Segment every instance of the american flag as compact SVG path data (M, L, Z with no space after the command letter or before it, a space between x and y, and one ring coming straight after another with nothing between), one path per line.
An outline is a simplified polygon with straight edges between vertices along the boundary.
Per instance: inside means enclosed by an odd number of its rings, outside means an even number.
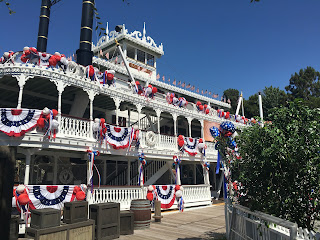
M202 89L201 92L202 96L204 93L204 91Z
M211 92L210 90L208 94L211 96L212 93Z
M160 78L159 72L156 76L156 79L159 80Z
M100 50L99 54L100 52L100 56L103 56L103 53L101 49Z
M214 98L218 98L219 96L220 95L216 94L213 93L212 97Z
M174 79L172 83L174 85L176 85L176 79Z
M177 86L181 85L181 81L179 81L177 85L179 85Z
M162 79L165 83L165 76L163 76Z
M229 99L226 101L230 104L231 104L231 100Z
M170 77L168 80L169 84L170 82Z
M204 94L207 94L208 92L209 91L205 90Z
M184 89L185 85L185 83L184 81L181 85L181 87L183 87Z
M195 90L195 86L192 86L191 89L192 91Z
M116 56L115 61L116 65L118 61L118 56Z
M68 61L72 61L72 57L71 56L67 58Z
M187 85L186 86L187 89L191 87L191 85L189 84Z
M152 76L153 72L151 70L149 73L150 78Z
M109 53L108 51L105 55L106 58L109 59Z
M196 92L199 93L199 88L197 88Z

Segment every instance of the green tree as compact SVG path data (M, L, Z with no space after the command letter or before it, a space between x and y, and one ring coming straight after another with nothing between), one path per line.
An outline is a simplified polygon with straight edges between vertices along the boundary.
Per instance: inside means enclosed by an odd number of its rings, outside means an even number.
M223 95L227 98L225 99L230 99L231 103L231 107L230 112L233 114L235 114L237 106L238 99L239 97L239 91L236 89L228 88L230 89L225 90L223 93Z
M289 81L289 85L285 87L286 90L288 94L289 99L292 100L298 98L305 100L305 102L308 106L313 107L320 107L320 103L319 99L320 95L320 80L319 82L320 73L313 68L312 67L308 67L305 69L301 69L299 72L292 75Z
M272 120L270 119L269 118L269 114L271 113L272 109L276 107L285 106L287 101L287 96L285 92L277 87L269 86L271 87L265 87L262 93L262 103L264 115L264 118L267 120Z
M320 193L320 137L318 133L320 126L320 114L319 110L307 108L300 99L289 103L287 107L276 108L270 116L272 120L272 124L268 124L263 127L257 125L244 129L237 141L242 158L242 160L236 160L233 165L232 170L234 174L234 178L242 183L243 187L240 191L244 194L240 199L240 203L249 207L253 210L257 210L296 222L301 227L313 229L315 219L319 217L320 203L319 205Z
M248 100L244 100L244 109L245 115L247 118L251 118L254 117L259 116L259 111L258 98L258 94L253 94L255 95L251 95Z

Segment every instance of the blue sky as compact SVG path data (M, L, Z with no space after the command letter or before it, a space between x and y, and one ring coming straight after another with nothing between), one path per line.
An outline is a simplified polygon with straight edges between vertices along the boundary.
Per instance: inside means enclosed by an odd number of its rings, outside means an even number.
M250 3L250 0L200 0L196 1L186 0L163 0L159 1L151 0L128 0L129 5L119 0L96 0L97 9L103 23L108 22L111 29L116 25L125 23L129 31L142 30L144 21L146 22L147 34L153 38L157 44L163 43L165 54L157 63L158 72L168 78L184 81L202 89L221 94L226 88L235 88L243 91L246 98L270 85L283 89L289 83L290 75L309 65L320 71L319 61L320 45L320 20L319 16L320 0L263 0L259 3ZM11 50L16 51L21 50L25 46L36 46L41 0L15 0L11 2L11 7L16 13L10 16L4 4L0 4L0 15L1 29L0 52ZM48 52L52 53L56 51L70 55L79 48L80 25L82 1L78 0L63 0L51 8L51 20L49 28ZM97 43L97 38L94 33L93 42Z

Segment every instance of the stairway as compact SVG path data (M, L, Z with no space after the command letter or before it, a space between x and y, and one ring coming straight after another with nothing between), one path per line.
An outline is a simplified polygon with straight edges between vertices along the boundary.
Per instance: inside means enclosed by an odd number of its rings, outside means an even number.
M153 184L156 180L160 178L168 169L167 161L150 161L144 169L144 175L145 185ZM130 185L137 185L138 183L139 173L139 169L138 169L140 165L139 160L132 162L130 168ZM118 186L127 185L127 166L125 169L116 176L110 181L106 184L109 185L116 185Z

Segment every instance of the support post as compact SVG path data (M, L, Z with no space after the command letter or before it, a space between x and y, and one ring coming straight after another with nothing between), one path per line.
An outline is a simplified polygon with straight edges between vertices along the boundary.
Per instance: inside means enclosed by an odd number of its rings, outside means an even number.
M156 109L157 119L157 125L158 139L158 146L160 146L161 137L160 136L160 126L161 128L160 123L161 110L160 109Z
M173 119L174 123L174 135L177 136L177 114L173 113L175 114L172 114Z
M142 109L142 106L139 104L136 105L136 106L138 114L138 126L139 130L141 130L140 117Z
M261 92L259 92L259 109L261 121L261 126L263 127L264 126L263 119L263 112L262 103L262 99Z
M181 166L177 167L176 176L177 181L176 182L177 185L181 185L181 180L180 171L180 167Z
M25 86L26 82L30 77L23 74L20 74L15 76L18 82L19 90L19 94L18 98L17 109L21 109L23 94L24 84ZM33 78L32 76L31 78Z
M125 56L122 50L120 45L117 40L116 38L115 40L116 44L122 58L125 66L127 70L129 76L132 82L134 83L135 81L132 74L131 73L130 69Z
M240 108L243 98L242 91L241 93L238 101L238 105L237 106L235 115L238 115L240 110Z
M31 159L31 155L29 151L26 151L26 156L25 154L26 158L25 172L24 181L24 185L28 185L29 183L30 166Z
M22 102L23 92L24 85L20 86L19 87L19 93L18 100L17 109L21 109Z
M191 128L192 118L188 117L187 119L188 123L189 135L189 137L192 137L192 129Z
M131 123L130 124L131 118L131 112L130 108L127 109L128 113L128 116L127 127L130 127Z
M116 110L115 109L116 117L116 125L119 125L119 118L118 120L119 116L118 117L119 113L119 109L121 101L119 98L115 98L113 99L115 104Z
M199 120L201 125L201 138L204 138L204 120Z

